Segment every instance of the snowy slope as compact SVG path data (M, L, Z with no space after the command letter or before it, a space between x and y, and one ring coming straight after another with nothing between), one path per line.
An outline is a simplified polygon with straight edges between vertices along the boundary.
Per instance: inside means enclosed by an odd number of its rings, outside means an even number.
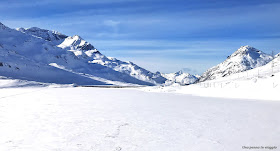
M73 52L76 56L81 57L88 61L90 63L94 63L102 65L113 69L113 70L127 74L137 79L151 83L156 84L161 84L163 83L167 80L160 75L156 73L153 73L145 69L140 67L133 63L129 61L122 61L115 58L109 57L107 57L99 52L95 47L88 42L84 40L84 39L77 35L73 36L74 37L69 36L65 38L65 35L59 33L55 31L50 31L33 27L29 29L39 29L40 31L41 32L29 32L29 33L47 40L49 40L44 37L51 37L49 36L45 36L51 34L52 32L53 37L59 37L57 38L51 38L54 40L58 40L63 39L63 41L57 45L59 46L57 47ZM42 34L41 30L42 31L47 32L47 34Z
M87 59L88 63L98 64L104 66L108 67L118 72L124 73L129 75L137 79L155 84L161 84L163 83L167 80L159 74L155 73L153 73L131 62L127 61L122 61L115 58L109 57L107 57L99 52L96 48L86 41L79 36L75 36L66 38L58 47L65 49L72 52L77 56Z
M18 30L11 29L2 24L0 25L0 60L3 65L2 68L0 67L1 72L0 76L4 76L12 78L17 78L25 80L30 80L42 82L65 83L74 83L86 85L99 84L110 84L125 85L129 84L148 85L152 85L165 81L156 81L155 74L151 73L151 75L145 73L143 68L139 68L141 76L134 76L130 71L125 69L120 71L108 66L94 62L94 60L100 60L100 58L108 59L103 55L90 44L78 36L68 37L55 31L51 31L33 27L28 29L19 28ZM135 64L130 68L136 68Z
M266 64L272 60L272 56L271 56L260 51L255 48L248 46L242 46L225 60L225 61L209 69L204 73L200 76L199 82L205 81L227 76L236 73L242 72L248 70L265 65Z
M7 88L12 88L27 87L34 87L47 86L43 83L36 82L32 81L22 80L15 79L11 79L1 76L0 77L0 89Z
M95 63L103 65L113 69L116 71L117 71L131 75L131 76L141 80L156 84L161 84L165 82L166 80L159 72L153 73L145 69L140 67L132 62L128 61L122 61L115 58L103 56L99 56L95 58L92 62L93 63Z
M266 65L249 70L238 73L233 74L223 77L194 84L186 86L182 86L174 84L170 86L160 87L149 87L142 89L146 91L165 92L179 93L195 95L209 97L235 98L250 99L273 100L280 100L279 94L280 86L280 57L278 54L273 60Z
M42 82L56 83L63 84L69 83L86 84L104 84L106 83L91 79L72 73L55 68L48 65L48 62L56 61L54 56L60 55L64 53L62 49L57 49L53 44L46 41L17 31L9 28L1 24L0 29L0 70L1 76L12 78Z
M68 37L69 36L67 36L56 31L52 31L44 29L41 29L37 27L33 27L31 28L19 28L15 29L17 30L24 33L44 39L48 41L58 41L58 43L63 41L64 39Z
M131 62L122 61L111 57L107 57L99 52L95 47L88 42L81 38L80 36L76 35L72 37L70 36L66 38L65 39L65 35L63 35L55 31L51 31L40 29L40 32L29 32L29 34L33 34L44 39L47 39L44 37L50 37L45 35L52 33L53 37L60 37L58 38L51 38L54 39L56 43L57 41L58 40L63 39L63 41L58 44L58 47L74 53L76 57L82 58L89 63L93 63L108 67L118 72L124 73L129 75L139 80L147 82L154 84L159 84L163 83L167 80L157 73L153 73L143 68L142 68ZM42 34L43 32L41 31L47 32L47 34ZM30 29L34 29L34 26L33 28Z
M160 74L167 79L169 80L164 83L167 85L169 85L175 83L179 83L181 85L186 85L195 83L198 79L197 77L188 73L184 73L183 71L178 71L178 72L166 74Z
M238 73L225 77L213 80L206 81L187 87L177 89L176 92L181 93L187 93L195 95L204 96L231 98L257 99L268 100L280 100L279 94L280 86L280 57L277 57L269 63L263 66L255 68L254 69Z

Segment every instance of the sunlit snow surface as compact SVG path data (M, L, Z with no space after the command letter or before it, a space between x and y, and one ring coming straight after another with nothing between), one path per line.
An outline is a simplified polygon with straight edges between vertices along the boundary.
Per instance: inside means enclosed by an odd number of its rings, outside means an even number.
M280 102L267 100L261 101L253 100L197 97L192 95L169 93L147 92L138 89L128 88L117 89L113 88L89 88L71 87L67 88L44 86L46 87L31 87L0 89L0 151L7 151L11 150L24 151L125 151L220 151L237 151L242 150L242 146L256 146L260 145L267 146L280 146L280 118L277 117L280 113Z

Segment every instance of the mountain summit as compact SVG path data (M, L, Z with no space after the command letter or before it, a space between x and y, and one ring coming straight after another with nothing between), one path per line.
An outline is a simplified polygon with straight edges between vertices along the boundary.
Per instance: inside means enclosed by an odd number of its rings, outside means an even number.
M0 22L0 28L2 29L7 28L5 25Z
M273 57L253 47L249 46L241 46L240 48L231 55L223 62L209 69L204 73L202 75L199 80L199 82L202 82L208 80L216 79L216 78L228 76L228 75L241 72L248 70L265 65L273 59Z
M131 62L121 61L115 58L107 57L101 53L92 45L77 35L73 36L67 36L58 32L39 28L38 27L26 28L11 29L0 23L0 76L32 81L67 84L68 83L75 83L79 85L102 85L106 84L125 85L137 84L138 85L155 85L164 83L167 80L162 76L142 68Z

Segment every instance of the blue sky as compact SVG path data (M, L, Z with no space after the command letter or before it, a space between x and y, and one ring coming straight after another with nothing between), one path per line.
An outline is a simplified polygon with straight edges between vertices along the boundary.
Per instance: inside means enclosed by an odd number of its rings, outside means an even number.
M226 0L118 0L104 0L100 1L88 0L79 1L75 0L30 0L26 1L18 0L0 0L0 21L10 27L38 27L48 29L56 30L67 35L79 35L91 43L105 55L115 57L124 60L128 60L152 71L158 71L166 73L171 72L175 72L182 69L194 74L200 74L210 67L214 66L222 61L242 45L250 45L270 54L272 50L278 53L280 48L280 0L236 0L232 1Z

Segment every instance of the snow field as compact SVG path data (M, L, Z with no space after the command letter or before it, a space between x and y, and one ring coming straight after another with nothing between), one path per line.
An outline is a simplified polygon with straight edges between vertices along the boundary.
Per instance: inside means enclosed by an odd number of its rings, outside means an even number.
M109 151L169 151L173 150L180 151L225 151L234 151L243 150L241 146L254 146L258 145L275 146L280 146L280 119L276 117L280 112L280 102L276 101L263 101L232 99L199 97L190 95L181 94L145 92L138 89L124 88L120 89L88 88L66 88L38 87L36 88L18 88L0 89L0 150L35 151L39 150L42 151Z

